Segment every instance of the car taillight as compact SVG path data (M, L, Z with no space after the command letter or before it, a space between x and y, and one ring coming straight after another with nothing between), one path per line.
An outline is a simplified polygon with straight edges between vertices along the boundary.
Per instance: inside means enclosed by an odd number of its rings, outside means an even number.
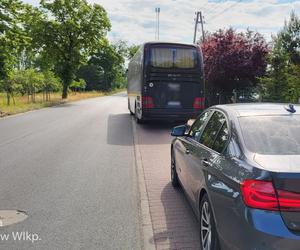
M278 202L275 190L273 186L272 182L256 180L245 180L245 181L241 183L241 189L243 197L243 199L246 205L250 207L255 208L267 210L278 210Z
M197 97L194 99L193 108L196 109L205 109L205 98L203 97Z
M148 96L142 96L142 107L145 108L154 108L154 105L153 98Z
M292 192L281 190L276 191L271 181L251 180L246 180L241 183L241 188L243 199L246 205L253 208L266 210L279 211L279 210L284 211L300 211L300 194Z
M298 193L290 192L288 191L278 190L278 197L280 210L285 211L300 211L300 194Z

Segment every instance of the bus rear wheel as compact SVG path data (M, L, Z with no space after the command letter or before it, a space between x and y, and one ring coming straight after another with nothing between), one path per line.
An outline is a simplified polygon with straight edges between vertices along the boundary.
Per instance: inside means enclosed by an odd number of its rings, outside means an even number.
M135 119L138 124L140 124L144 123L144 119L142 118L140 118L138 117L137 108L135 104Z
M130 102L128 98L128 109L130 113L130 115L134 115L133 111L132 113L130 106Z

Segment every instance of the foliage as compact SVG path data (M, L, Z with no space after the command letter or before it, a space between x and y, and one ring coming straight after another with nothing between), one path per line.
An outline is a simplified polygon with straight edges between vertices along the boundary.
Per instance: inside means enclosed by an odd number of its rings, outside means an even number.
M299 80L300 74L300 21L294 12L292 12L289 21L285 23L283 28L273 39L273 49L269 57L269 67L266 76L262 77L260 83L263 93L264 100L269 101L298 102L298 98L300 97L300 84Z
M98 91L102 89L102 77L103 79L102 73L98 70L97 66L91 64L87 64L80 67L76 75L78 79L79 78L84 79L86 83L86 90L90 91L91 90L98 90Z
M43 92L46 101L50 100L50 93L56 91L60 90L60 83L59 79L55 76L53 72L49 71L43 72L39 72L31 68L24 70L16 70L10 73L8 80L2 81L2 86L3 90L7 93L7 104L10 105L10 97L14 98L14 94L19 93L23 95L27 94L28 102L29 102L31 97L31 102L35 102L36 93Z
M129 60L133 57L140 47L139 45L134 45L134 44L132 45L127 47L127 57Z
M246 87L255 85L257 82L257 77L264 75L267 64L267 57L269 50L268 46L264 38L259 33L250 31L249 30L245 33L238 33L232 29L220 30L209 35L201 45L204 57L205 73L207 86L209 86L208 91L215 89L230 92L234 89Z
M43 47L43 53L51 56L55 62L55 69L63 83L63 92L62 97L67 99L67 91L69 86L75 78L75 74L80 66L85 62L90 54L98 47L100 42L104 37L110 28L110 23L105 10L102 6L95 4L93 6L88 4L86 0L71 0L67 1L61 0L52 0L54 1L41 0L41 7L45 14L44 18L40 19L35 30L34 42L42 47Z
M79 90L84 90L86 87L86 83L84 79L80 79L77 81L72 81L71 85L70 83L70 88L76 92L81 91Z
M32 38L28 37L24 29L24 23L26 20L26 13L31 7L28 5L23 4L17 0L1 0L0 5L0 79L6 83L2 83L2 86L5 85L5 89L9 89L7 79L10 73L17 64L18 62L18 57L24 47L30 43L31 39Z
M17 88L17 85L12 81L6 78L6 79L0 81L0 91L4 91L6 93L7 105L10 105L10 101L12 97L14 103L15 103L14 96L14 94Z
M85 79L86 83L86 90L106 90L124 88L126 83L125 59L129 59L129 51L131 47L127 45L127 43L121 40L115 43L111 44L107 41L103 40L96 53L92 55L88 63L88 64L81 66L76 75L78 79L79 78Z

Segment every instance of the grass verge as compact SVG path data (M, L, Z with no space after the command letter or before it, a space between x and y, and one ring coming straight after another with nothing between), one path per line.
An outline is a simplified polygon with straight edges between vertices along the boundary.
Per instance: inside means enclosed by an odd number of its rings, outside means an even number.
M0 93L0 117L2 117L15 114L43 108L58 105L63 103L81 100L89 98L100 97L100 96L109 95L123 91L125 89L120 89L107 92L90 91L88 92L75 93L73 92L69 93L67 100L62 100L61 93L51 93L50 97L51 97L50 101L43 101L43 94L41 93L36 94L35 102L29 101L27 96L15 96L15 105L11 99L11 104L8 106L6 102L6 97L5 93Z

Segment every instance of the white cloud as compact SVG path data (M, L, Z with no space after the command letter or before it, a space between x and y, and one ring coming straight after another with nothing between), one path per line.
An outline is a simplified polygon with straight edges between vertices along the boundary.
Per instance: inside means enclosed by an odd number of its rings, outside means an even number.
M234 27L238 30L244 30L249 27L250 29L259 31L269 40L272 33L275 34L283 25L285 20L293 9L300 14L300 1L276 0L245 0L241 1L235 0L222 0L216 1L200 0L196 1L188 0L110 0L88 0L89 2L101 4L107 11L111 20L112 25L112 29L108 36L112 40L126 40L131 43L139 44L146 41L154 40L155 32L155 7L161 7L160 24L160 40L169 41L186 42L191 43L193 38L195 11L202 10L205 18L205 23L204 28L209 31L214 31L220 28ZM26 2L37 3L37 0L23 0Z

